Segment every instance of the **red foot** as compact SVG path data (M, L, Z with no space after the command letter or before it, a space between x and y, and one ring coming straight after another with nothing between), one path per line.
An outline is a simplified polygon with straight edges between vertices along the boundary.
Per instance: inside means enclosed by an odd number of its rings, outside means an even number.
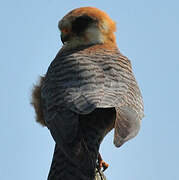
M102 169L102 167L104 172L109 166L110 165L103 161L103 160L100 154L100 152L98 156L99 169Z

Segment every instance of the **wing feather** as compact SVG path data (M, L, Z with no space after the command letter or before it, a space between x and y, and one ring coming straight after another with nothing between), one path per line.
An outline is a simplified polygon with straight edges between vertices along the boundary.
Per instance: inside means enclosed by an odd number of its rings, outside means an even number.
M129 112L137 112L137 123L143 116L143 104L141 94L136 81L132 72L132 68L129 60L119 52L114 53L102 51L101 53L96 53L86 54L82 51L76 51L76 52L65 54L58 54L48 69L42 88L42 99L45 99L44 104L45 112L48 112L45 120L47 123L51 121L55 112L50 109L57 108L59 113L61 108L68 113L73 115L73 123L78 123L78 114L88 114L98 108L105 108L116 107L116 114L123 113L125 117L131 117ZM120 130L123 125L121 124L120 116L116 115L115 134L115 142L118 147L120 143L117 142L117 136L120 136ZM65 122L60 122L66 127L71 127L71 131L75 134L77 131L70 126L70 119ZM129 110L120 111L124 107ZM64 121L62 117L60 121ZM130 123L131 119L129 119Z
M73 54L65 56L58 55L52 63L49 68L45 80L46 84L50 84L45 92L44 96L50 96L50 92L53 92L51 97L51 101L48 106L54 105L63 106L77 113L82 114L87 114L91 112L98 107L103 107L103 108L120 106L123 102L123 94L127 93L128 87L126 81L123 77L124 76L124 72L118 60L119 54L112 56L108 54L104 55L96 54L88 56L78 53Z

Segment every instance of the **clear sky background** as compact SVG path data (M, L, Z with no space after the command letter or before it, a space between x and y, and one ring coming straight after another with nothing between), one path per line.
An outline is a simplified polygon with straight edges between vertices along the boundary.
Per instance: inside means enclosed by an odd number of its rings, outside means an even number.
M113 131L106 137L100 149L105 161L111 165L106 172L108 180L179 180L179 121L178 116L179 108L178 104L179 100L179 17L179 1L175 0L152 0L148 1L136 0L122 0L29 0L5 0L0 2L0 101L0 180L46 180L51 162L53 153L54 143L48 130L35 122L34 115L34 111L30 105L30 97L32 86L37 80L38 76L44 74L56 54L61 47L60 36L57 26L58 22L66 13L75 8L85 6L92 6L100 8L109 14L112 19L116 21L117 25L117 43L122 53L131 59L135 75L141 89L143 95L145 107L145 118L143 119L141 131L136 138L128 142L119 149L115 148L113 144Z

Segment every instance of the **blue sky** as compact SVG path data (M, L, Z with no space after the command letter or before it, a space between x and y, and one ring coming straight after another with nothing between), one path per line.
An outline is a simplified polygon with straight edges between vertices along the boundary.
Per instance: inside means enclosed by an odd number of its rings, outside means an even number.
M29 1L21 0L8 0L0 2L0 79L1 85L0 92L0 117L1 121L0 132L0 179L5 180L9 180L13 179L20 180L42 180L46 179L50 166L52 158L54 143L48 130L42 127L35 122L33 108L29 105L32 86L36 81L39 75L45 74L50 62L51 62L61 46L60 38L60 34L57 27L58 22L66 13L75 8L85 6L92 6L97 7L107 12L110 16L117 24L117 29L116 36L118 45L122 53L130 58L132 62L133 69L143 94L145 109L145 118L143 119L141 131L138 136L118 149L112 144L113 138L113 131L105 139L100 150L105 160L110 166L106 173L108 180L172 180L179 180L178 170L179 162L179 143L178 139L179 125L178 115L179 87L179 58L178 54L179 50L179 13L178 9L179 5L179 1L175 0L168 1L162 0L154 1L156 0L144 1L140 0L130 1L110 0L97 1L87 0L68 0L64 1L56 0L33 0Z

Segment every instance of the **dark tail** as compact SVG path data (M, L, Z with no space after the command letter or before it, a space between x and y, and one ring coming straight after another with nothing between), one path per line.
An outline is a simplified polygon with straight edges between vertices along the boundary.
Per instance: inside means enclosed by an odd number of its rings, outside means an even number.
M82 171L68 161L68 160L57 146L58 145L56 145L50 170L48 177L48 180L94 180L107 180L103 172L96 169L95 173L95 177L93 176L89 177L84 174L83 173Z
M50 170L48 177L48 180L90 180L94 179L93 177L93 173L90 174L89 172L85 173L85 167L84 165L84 169L80 169L81 165L78 167L71 163L67 157L64 154L58 146L56 145Z
M114 117L113 117L115 110L111 108L104 109L97 109L91 113L87 115L80 115L79 122L79 129L78 134L73 143L68 145L68 151L74 156L69 156L77 160L74 164L72 159L69 159L68 155L64 153L64 149L62 149L56 144L53 158L50 170L48 177L48 180L106 180L102 172L98 173L96 172L97 166L97 160L99 152L99 147L102 140L106 133L111 130L114 124Z

